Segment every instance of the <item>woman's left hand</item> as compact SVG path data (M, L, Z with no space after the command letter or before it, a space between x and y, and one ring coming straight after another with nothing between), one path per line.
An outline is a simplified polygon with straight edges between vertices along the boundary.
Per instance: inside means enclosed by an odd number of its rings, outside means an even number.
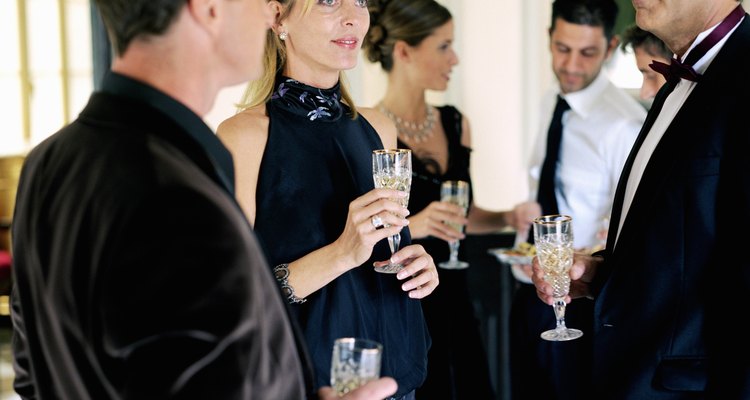
M432 258L421 245L414 244L405 247L400 250L391 257L391 262L398 263L403 263L404 268L397 273L397 279L404 281L401 289L408 293L410 298L420 299L425 297L432 293L439 284L439 279L437 269ZM375 267L387 265L389 261L384 261L373 263Z

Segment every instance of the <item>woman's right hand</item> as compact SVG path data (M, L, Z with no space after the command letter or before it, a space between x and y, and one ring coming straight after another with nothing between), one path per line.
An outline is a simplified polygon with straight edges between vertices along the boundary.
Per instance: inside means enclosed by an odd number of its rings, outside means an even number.
M463 239L465 236L463 233L452 228L444 222L452 222L457 224L464 225L468 223L467 219L463 214L463 208L455 204L445 202L433 201L425 208L415 215L409 218L410 224L410 231L412 239L419 239L431 236L450 242Z
M536 201L527 201L517 205L507 214L506 221L509 225L515 228L519 235L526 237L533 223L533 219L541 215L541 206Z
M389 199L407 197L408 193L390 189L374 189L350 202L346 224L342 233L332 245L337 249L336 253L340 255L343 263L351 268L361 265L369 259L376 243L401 231L403 227L410 224L406 217L409 213L408 209L403 207L398 203ZM374 225L378 217L384 226L379 228Z

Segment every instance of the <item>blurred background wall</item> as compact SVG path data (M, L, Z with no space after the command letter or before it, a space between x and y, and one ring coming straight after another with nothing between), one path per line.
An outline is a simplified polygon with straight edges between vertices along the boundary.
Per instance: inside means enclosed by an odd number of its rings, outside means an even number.
M449 89L444 93L430 93L428 100L436 104L450 103L458 107L471 121L474 150L472 164L477 204L489 209L506 209L527 197L525 159L539 127L538 103L542 95L554 82L550 65L547 30L549 26L551 0L437 0L452 11L456 28L455 47L461 62L454 70ZM0 157L21 155L77 115L110 63L110 50L100 22L89 0L0 0L0 83L0 111L5 128L0 133ZM357 68L347 74L356 101L361 105L372 107L383 94L386 79L380 69L362 58ZM618 85L634 90L641 83L631 55L618 52L610 64L610 73ZM224 90L206 120L212 127L235 112L234 103L238 100L244 84ZM617 0L620 8L619 30L632 22L634 13L630 0Z

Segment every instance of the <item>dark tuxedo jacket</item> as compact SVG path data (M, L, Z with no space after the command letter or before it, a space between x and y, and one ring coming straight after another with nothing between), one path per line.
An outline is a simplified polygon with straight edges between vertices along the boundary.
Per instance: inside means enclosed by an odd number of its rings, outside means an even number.
M668 128L648 163L613 251L604 251L605 262L598 272L593 287L595 291L595 312L593 378L594 399L750 399L750 365L748 332L741 330L746 321L750 295L750 258L744 254L750 245L745 237L750 231L750 27L747 16L713 61ZM622 196L632 160L625 165L617 192L607 248L612 250L621 212ZM650 114L640 136L647 134L655 117ZM643 141L638 138L631 159ZM654 106L665 97L661 93Z
M205 152L174 119L143 102L108 93L94 93L78 119L35 148L28 156L21 174L13 226L15 287L13 297L15 388L23 398L88 399L142 399L161 398L230 399L299 399L305 397L302 368L283 300L248 223Z

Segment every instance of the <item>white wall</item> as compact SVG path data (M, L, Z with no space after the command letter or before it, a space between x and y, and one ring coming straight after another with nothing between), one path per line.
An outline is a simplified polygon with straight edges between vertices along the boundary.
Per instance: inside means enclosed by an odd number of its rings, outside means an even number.
M247 84L241 84L232 87L226 88L220 92L212 109L204 118L206 122L211 128L215 130L220 122L235 114L236 110L235 104L239 101Z
M464 8L457 15L456 25L463 33L463 51L459 52L462 62L460 86L463 102L458 104L472 123L472 175L477 205L491 209L508 208L520 200L525 192L525 175L522 162L523 156L523 75L523 52L522 39L523 3L536 3L536 1L496 0L473 0L469 2L454 1L451 9Z

